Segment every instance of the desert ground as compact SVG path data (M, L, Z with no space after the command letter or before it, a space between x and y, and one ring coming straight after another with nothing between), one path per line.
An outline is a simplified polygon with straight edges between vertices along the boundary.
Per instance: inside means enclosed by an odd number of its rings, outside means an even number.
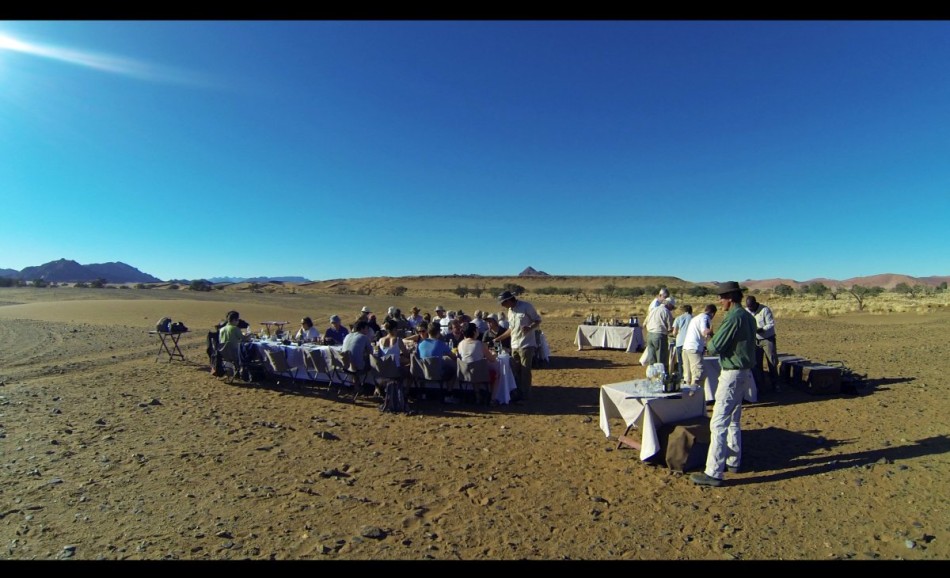
M553 358L534 372L534 398L525 404L490 408L418 400L411 415L382 413L371 397L354 403L328 395L325 388L223 382L209 374L204 340L207 330L231 308L251 322L312 316L321 331L332 313L350 321L364 304L383 316L388 306L498 311L492 296L460 298L411 290L403 296L236 291L98 290L63 287L0 289L0 558L11 560L725 560L944 560L950 558L950 382L950 311L945 307L901 307L871 312L776 309L779 351L820 361L839 360L868 379L857 394L813 396L799 390L765 391L743 410L744 469L719 488L693 486L686 475L639 460L635 450L621 449L598 428L599 386L644 376L636 355L614 350L577 350L572 338L588 307L526 294L540 311ZM147 333L163 315L186 323L193 331L181 339L186 361L155 360L159 342ZM626 316L629 305L604 310ZM620 421L613 424L613 437L624 430Z

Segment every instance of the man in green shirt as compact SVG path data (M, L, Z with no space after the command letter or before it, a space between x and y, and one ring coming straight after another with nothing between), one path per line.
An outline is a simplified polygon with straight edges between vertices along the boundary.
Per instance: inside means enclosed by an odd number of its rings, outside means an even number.
M724 469L734 473L739 471L741 460L741 435L740 424L742 400L753 380L752 371L755 361L756 331L756 319L742 305L742 292L737 282L731 281L718 285L717 290L722 308L726 313L722 323L708 344L709 353L720 357L721 372L715 395L715 403L710 423L710 445L704 472L693 474L690 479L695 485L722 486Z

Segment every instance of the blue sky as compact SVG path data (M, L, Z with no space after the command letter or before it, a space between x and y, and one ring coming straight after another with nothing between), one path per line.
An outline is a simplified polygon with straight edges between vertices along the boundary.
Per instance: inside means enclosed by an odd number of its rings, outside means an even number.
M19 269L64 257L83 263L122 261L161 278L300 275L311 278L453 274L512 275L528 266L560 275L670 275L693 281L772 278L843 278L889 272L919 276L950 275L950 22L931 21L140 21L0 21L0 268Z

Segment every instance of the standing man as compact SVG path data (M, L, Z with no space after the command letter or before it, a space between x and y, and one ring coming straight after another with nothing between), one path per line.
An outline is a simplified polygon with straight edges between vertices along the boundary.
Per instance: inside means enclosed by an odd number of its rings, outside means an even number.
M647 359L647 365L659 362L663 364L665 368L669 369L669 354L668 335L672 332L673 319L672 312L675 307L675 302L673 298L668 297L663 300L662 305L654 308L648 313L646 328L648 333L647 340L647 349L652 348L653 355Z
M764 379L762 368L764 358L767 362L770 384L775 392L780 392L781 388L778 382L777 359L777 352L773 314L769 307L758 303L755 297L750 295L746 299L746 308L756 319L756 360L753 372L757 387L762 390Z
M670 298L669 292L667 288L661 288L658 293L657 297L649 304L648 311L648 315L656 308L662 304L665 299Z
M508 308L507 315L509 326L503 333L494 338L493 342L504 342L506 338L510 337L512 356L518 367L513 369L516 377L516 381L521 400L529 401L532 382L532 366L534 357L538 347L536 332L542 321L540 316L533 305L527 301L519 300L509 291L505 291L498 296L498 302L504 307Z
M752 314L742 307L742 292L737 282L730 281L717 286L721 308L727 313L718 330L708 344L710 353L719 356L722 369L715 395L715 403L710 423L710 445L707 456L705 471L692 474L690 478L693 483L698 485L719 486L723 484L723 473L726 468L733 473L738 472L741 464L741 433L740 424L742 400L752 381L752 368L755 361L756 321Z
M681 376L685 375L683 364L683 347L686 335L686 329L692 318L692 307L688 304L681 305L682 314L674 319L671 336L675 337L675 366Z
M683 369L684 384L691 386L698 386L703 384L706 378L703 365L703 357L706 347L706 341L712 334L711 322L717 311L716 305L708 304L702 313L692 318L686 330L682 349L684 365Z

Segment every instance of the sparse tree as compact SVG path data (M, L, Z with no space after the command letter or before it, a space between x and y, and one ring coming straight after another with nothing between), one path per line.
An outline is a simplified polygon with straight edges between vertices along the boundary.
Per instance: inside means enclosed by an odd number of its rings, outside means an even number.
M189 286L189 290L196 291L206 292L210 292L213 288L213 284L206 280L202 279L198 279L191 282Z
M475 297L476 298L480 298L483 293L486 289L480 284L476 284L470 291Z
M809 292L815 295L820 298L829 292L829 288L820 282L814 282L809 288Z
M522 294L526 292L526 289L522 286L509 282L504 285L503 289L509 291L513 294L517 296Z
M872 289L856 284L847 290L855 299L857 303L859 311L864 311L865 301L872 293Z
M900 282L894 287L893 292L900 294L909 295L913 296L913 289L908 283L904 282Z
M774 294L783 297L788 297L794 294L794 288L786 284L777 284L773 290Z
M395 286L390 289L390 295L395 296L402 296L406 294L407 288L404 286Z
M105 287L107 282L105 278L98 278L92 281L91 281L89 285L90 287L100 289Z
M467 295L469 291L467 287L459 285L453 291L455 294L461 298L463 298Z
M32 281L32 285L35 287L40 287L40 288L49 286L46 280L41 278L37 278Z

